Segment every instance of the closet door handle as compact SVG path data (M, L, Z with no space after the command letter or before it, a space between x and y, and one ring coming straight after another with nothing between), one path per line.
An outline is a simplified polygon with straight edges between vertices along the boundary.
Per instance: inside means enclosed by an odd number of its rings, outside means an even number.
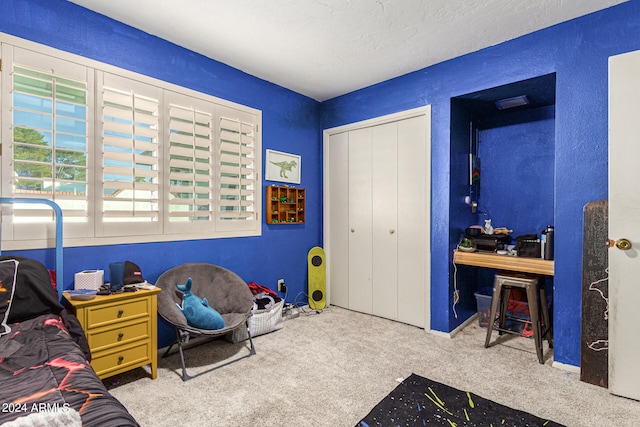
M354 233L355 232L355 228L351 228L351 233Z
M395 233L395 229L389 229L389 234L391 234L391 235Z

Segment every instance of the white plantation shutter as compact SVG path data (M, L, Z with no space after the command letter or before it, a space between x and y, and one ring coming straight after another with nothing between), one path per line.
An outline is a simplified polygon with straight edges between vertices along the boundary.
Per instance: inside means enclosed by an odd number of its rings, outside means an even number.
M66 236L81 237L90 235L92 227L89 217L89 202L90 182L88 168L90 157L89 139L91 135L89 123L92 117L92 111L89 107L92 101L93 78L87 67L29 50L2 44L3 70L3 138L4 143L2 193L4 197L43 198L56 202L63 211ZM15 204L11 207L13 215L12 228L4 230L3 238L14 239L37 239L53 234L54 214L48 206L37 204Z
M161 91L156 87L135 81L104 73L101 80L102 89L99 96L101 111L101 135L102 149L101 180L102 184L101 199L101 228L104 235L116 235L125 232L137 234L157 233L161 231L159 199L159 162L160 158L159 137L160 131L159 116Z
M254 228L258 218L258 196L260 192L259 178L258 174L260 166L256 147L257 133L258 129L256 116L246 112L226 107L219 107L218 152L218 194L217 229L222 230L245 230Z
M213 193L214 189L213 172L214 104L178 94L166 92L165 99L168 105L168 168L168 195L167 206L168 214L165 221L165 233L193 233L213 230Z
M260 213L262 197L261 173L262 168L261 111L119 68L0 33L0 86L1 196L43 198L57 202L63 210L65 245L77 246L261 235ZM1 234L9 250L49 247L55 239L54 215L50 207L26 203L4 206L0 212Z

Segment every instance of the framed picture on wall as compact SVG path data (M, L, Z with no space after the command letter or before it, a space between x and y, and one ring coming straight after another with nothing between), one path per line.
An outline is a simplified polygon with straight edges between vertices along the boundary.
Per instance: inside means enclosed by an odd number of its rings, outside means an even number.
M272 181L276 181L289 183L300 184L301 172L301 156L277 151L266 149L265 175L265 179Z

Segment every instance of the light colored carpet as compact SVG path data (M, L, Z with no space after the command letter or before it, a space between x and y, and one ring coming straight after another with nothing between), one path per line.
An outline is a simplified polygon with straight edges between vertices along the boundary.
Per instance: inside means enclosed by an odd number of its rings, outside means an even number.
M225 341L213 341L185 351L190 375L202 374L186 382L181 381L179 354L159 359L158 378L153 382L143 368L106 380L111 392L125 405L142 426L150 427L191 425L224 426L354 426L404 378L414 373L465 391L470 391L493 401L571 426L640 426L640 402L613 396L605 389L579 381L579 375L551 367L552 355L545 345L546 364L539 364L531 340L516 336L488 349L483 347L486 330L472 323L452 339L427 333L419 328L331 306L319 314L304 315L284 323L284 329L254 338L257 355L225 365L228 357L237 358L249 353L246 343L232 344ZM219 369L207 373L211 368L223 364Z

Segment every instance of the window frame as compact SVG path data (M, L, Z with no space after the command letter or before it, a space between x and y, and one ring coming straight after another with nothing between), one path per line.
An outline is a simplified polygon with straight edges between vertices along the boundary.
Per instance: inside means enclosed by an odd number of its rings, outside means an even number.
M257 236L261 236L262 179L262 114L260 110L94 60L5 34L0 32L0 65L0 141L4 142L0 164L1 190L3 197L22 197L12 192L10 163L13 159L12 108L12 80L13 58L5 53L4 44L30 51L87 68L87 76L93 86L87 88L87 197L88 201L87 222L80 225L64 221L64 247L208 239ZM135 222L125 222L123 228L102 221L102 138L103 126L99 92L102 88L103 76L107 74L157 88L160 94L158 119L159 133L157 166L158 170L158 217L156 221L144 223L152 227L138 227ZM211 198L213 202L211 220L204 222L184 222L182 226L169 223L169 133L169 103L165 100L171 92L193 100L195 104L211 104L214 120L218 121L212 130ZM253 169L249 176L253 176L252 206L251 219L244 221L220 221L217 216L220 204L219 187L219 118L224 111L237 111L240 116L248 117L253 130ZM55 221L37 224L37 238L24 238L13 222L13 205L5 205L1 208L3 250L37 249L55 246Z

